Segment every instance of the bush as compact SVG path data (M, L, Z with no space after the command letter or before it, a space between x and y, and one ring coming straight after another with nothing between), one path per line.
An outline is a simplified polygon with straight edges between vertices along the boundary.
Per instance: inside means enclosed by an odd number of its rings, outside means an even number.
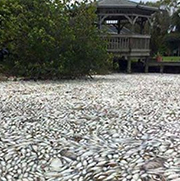
M40 78L51 78L55 77L59 78L66 77L74 77L88 75L97 71L105 70L108 64L108 56L105 43L100 38L98 28L93 24L96 20L95 7L88 5L84 2L78 4L76 3L70 4L70 2L63 3L58 0L50 1L52 0L2 0L0 3L0 14L3 14L0 18L0 32L2 35L0 38L0 48L7 47L11 53L11 55L6 61L6 69L16 76L20 76Z

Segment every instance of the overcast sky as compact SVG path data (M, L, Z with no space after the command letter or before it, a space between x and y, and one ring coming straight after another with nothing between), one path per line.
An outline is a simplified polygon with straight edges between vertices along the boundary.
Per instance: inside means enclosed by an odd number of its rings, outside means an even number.
M158 1L156 0L141 0L141 1L145 2L149 1L154 2ZM140 0L130 0L136 2L140 2Z

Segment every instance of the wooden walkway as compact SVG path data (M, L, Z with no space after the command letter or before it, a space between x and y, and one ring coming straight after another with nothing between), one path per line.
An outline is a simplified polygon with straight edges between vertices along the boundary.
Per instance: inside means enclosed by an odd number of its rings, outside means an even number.
M149 71L149 67L159 67L160 69L160 73L163 73L164 71L164 67L180 67L180 61L178 62L158 62L154 60L153 61L151 60L147 61L146 60L145 67L145 73L148 73Z

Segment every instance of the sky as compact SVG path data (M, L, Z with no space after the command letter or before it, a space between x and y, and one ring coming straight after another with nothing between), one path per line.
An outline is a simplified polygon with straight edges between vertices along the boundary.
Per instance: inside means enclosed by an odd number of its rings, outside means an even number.
M135 2L141 2L139 1L145 2L149 1L150 2L156 2L158 0L131 0Z

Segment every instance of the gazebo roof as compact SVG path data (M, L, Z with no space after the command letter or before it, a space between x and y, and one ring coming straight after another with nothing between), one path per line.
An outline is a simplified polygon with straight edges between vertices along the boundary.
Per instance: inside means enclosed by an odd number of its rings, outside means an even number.
M147 6L138 4L138 3L127 0L98 0L97 3L97 7L100 8L117 8L119 9L124 8L122 9L127 8L129 8L138 9L150 11L158 11L158 8L154 7Z
M136 7L137 5L137 3L131 1L125 0L99 0L98 3L99 8L100 7L104 6L102 7L122 7L127 6Z

